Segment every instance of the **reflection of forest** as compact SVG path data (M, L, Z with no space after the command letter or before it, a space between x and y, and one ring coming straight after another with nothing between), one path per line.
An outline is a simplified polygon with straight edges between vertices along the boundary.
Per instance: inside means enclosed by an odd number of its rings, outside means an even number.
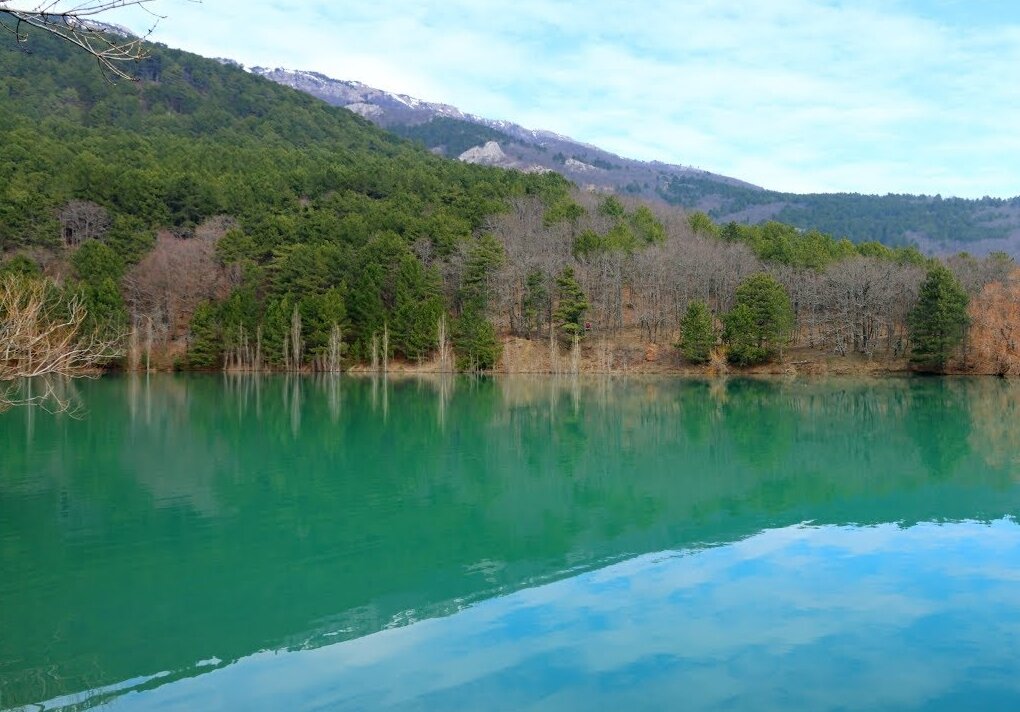
M216 657L228 661L264 648L322 644L369 633L396 622L446 613L473 601L644 552L732 541L766 528L804 521L844 523L996 518L1017 512L1020 495L1014 419L1018 389L1003 380L934 379L703 382L661 379L381 379L192 377L106 379L81 386L90 414L81 421L19 411L0 416L0 522L0 630L0 702L18 704L168 670L187 670L198 660Z

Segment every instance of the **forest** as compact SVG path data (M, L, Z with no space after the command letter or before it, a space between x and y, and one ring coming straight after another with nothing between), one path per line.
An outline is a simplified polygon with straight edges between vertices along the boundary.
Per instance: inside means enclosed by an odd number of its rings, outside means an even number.
M911 248L852 242L778 222L718 225L705 213L579 190L555 173L537 174L463 164L430 154L421 145L378 129L357 116L223 63L156 45L136 68L137 81L108 82L89 60L49 37L31 36L30 52L6 46L0 54L0 236L0 276L12 298L0 309L7 318L26 307L17 290L43 279L49 285L43 314L56 318L83 304L80 332L121 344L109 367L262 370L388 369L391 363L468 370L566 370L627 368L644 360L639 344L663 345L673 362L740 368L782 359L790 349L808 350L810 356L913 357L917 366L942 370L966 343L968 303L992 284L1006 285L1015 265L1006 254L976 259L963 254L940 263ZM530 359L503 351L510 339L537 344Z
M915 244L922 236L927 246L944 251L946 246L1003 238L1016 226L1020 208L1020 198L984 198L976 200L917 195L869 195L853 193L795 194L728 184L695 176L671 177L657 187L657 194L669 203L693 209L703 207L715 219L757 222L764 216L805 229L813 229L858 241L876 240L889 245L905 246Z

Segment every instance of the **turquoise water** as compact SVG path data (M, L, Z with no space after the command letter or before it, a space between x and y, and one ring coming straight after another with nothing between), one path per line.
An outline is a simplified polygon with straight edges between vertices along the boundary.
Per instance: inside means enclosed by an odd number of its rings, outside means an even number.
M161 376L110 378L76 384L87 412L79 419L20 409L0 415L0 709L156 709L632 710L1020 710L1020 387L994 379L932 379L749 381L511 379L401 380Z

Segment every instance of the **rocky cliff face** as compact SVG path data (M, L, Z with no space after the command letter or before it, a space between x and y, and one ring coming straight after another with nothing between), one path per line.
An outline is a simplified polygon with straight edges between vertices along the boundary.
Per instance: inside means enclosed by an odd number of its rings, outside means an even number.
M333 79L317 72L288 70L280 68L271 69L260 67L253 67L249 70L280 84L286 85L317 97L333 105L345 107L384 126L421 123L439 116L466 120L468 116L455 107L444 104L423 101L410 96L388 92L354 81Z
M509 160L497 142L493 141L488 141L484 145L474 147L462 153L458 156L459 160L470 163L485 165L493 165L500 166L508 164Z
M530 173L538 173L551 172L549 168L536 164L526 164L512 158L505 153L498 142L490 140L481 145L468 149L457 156L458 160L469 163L510 168Z

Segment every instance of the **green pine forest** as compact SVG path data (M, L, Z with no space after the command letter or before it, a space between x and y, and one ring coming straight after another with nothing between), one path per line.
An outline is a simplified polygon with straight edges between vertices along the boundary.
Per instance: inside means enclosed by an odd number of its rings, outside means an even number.
M412 131L404 138L377 128L358 116L220 62L155 45L136 67L137 81L108 81L90 58L52 37L32 34L27 45L0 44L0 273L45 274L86 300L94 327L124 334L140 328L139 280L152 278L158 245L192 242L213 217L224 226L212 254L222 287L166 320L167 340L180 331L187 348L174 359L179 368L211 369L257 361L274 368L365 364L380 357L422 362L442 350L445 331L460 369L495 368L503 334L558 337L565 343L623 329L623 291L631 290L636 322L654 342L679 329L690 302L700 302L698 359L707 359L707 340L733 334L743 364L775 355L783 345L826 330L808 320L796 285L832 273L834 265L850 261L884 264L907 275L905 290L915 301L922 275L935 263L910 246L891 248L877 242L856 243L777 222L760 225L715 224L706 213L685 214L618 198L583 194L556 173L533 174L465 164L426 152ZM678 274L664 276L671 297L642 297L646 263L688 265L695 256L732 273L733 279L718 279L695 289ZM748 326L760 335L734 333L753 311L737 283L774 271L767 289L790 300L777 306L779 323ZM884 315L886 347L900 350L907 317ZM538 214L526 227L515 228L525 208ZM1001 254L988 263L1002 271L1012 262ZM165 287L187 292L186 280Z

